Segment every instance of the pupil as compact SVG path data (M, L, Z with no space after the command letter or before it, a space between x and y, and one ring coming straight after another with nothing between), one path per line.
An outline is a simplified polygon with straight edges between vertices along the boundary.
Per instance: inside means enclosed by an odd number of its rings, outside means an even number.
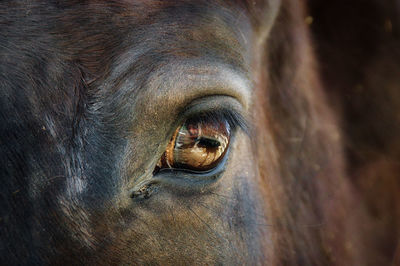
M220 146L220 142L217 140L203 137L198 140L198 146L204 147L207 148L216 148Z

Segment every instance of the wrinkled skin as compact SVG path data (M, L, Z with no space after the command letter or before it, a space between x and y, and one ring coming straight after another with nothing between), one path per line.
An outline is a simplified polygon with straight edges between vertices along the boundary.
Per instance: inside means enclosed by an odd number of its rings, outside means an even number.
M49 3L42 1L3 1L0 5L1 166L2 190L0 201L1 261L7 264L168 264L365 265L363 234L358 226L367 216L346 176L343 160L342 142L336 119L329 107L317 75L301 2L293 0L237 1L153 1L74 1ZM210 173L197 175L181 171L154 174L154 169L173 133L190 115L220 108L235 110L248 120L248 130L236 129L225 160ZM145 197L131 198L132 192L155 180Z

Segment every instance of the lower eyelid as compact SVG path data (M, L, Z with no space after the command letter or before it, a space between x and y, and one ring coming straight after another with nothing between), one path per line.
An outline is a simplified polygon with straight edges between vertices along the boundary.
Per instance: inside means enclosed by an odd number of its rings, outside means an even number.
M131 198L149 198L153 192L157 192L161 188L169 189L170 187L175 192L188 192L193 196L193 192L200 191L205 192L215 184L223 174L225 170L225 162L206 173L198 173L194 171L175 169L163 169L152 178L141 183L134 187L129 193Z
M207 171L196 171L185 169L177 169L173 168L169 169L163 169L152 178L155 179L159 182L172 185L183 186L187 185L194 189L212 184L220 178L225 170L230 151L229 147L226 155L218 165L214 168Z

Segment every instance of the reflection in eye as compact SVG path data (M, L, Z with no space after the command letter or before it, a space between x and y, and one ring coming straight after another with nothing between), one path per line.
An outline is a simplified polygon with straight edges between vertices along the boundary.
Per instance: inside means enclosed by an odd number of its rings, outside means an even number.
M158 162L156 170L160 170L166 168L173 168L186 169L196 171L207 171L212 169L217 166L224 156L228 148L231 132L229 123L224 119L220 120L200 119L190 119L176 130L167 147L166 150Z

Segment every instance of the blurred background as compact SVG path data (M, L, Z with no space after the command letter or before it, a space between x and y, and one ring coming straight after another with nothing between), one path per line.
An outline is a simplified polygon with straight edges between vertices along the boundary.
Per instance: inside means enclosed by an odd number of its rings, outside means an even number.
M308 0L309 9L304 22L310 26L325 88L331 104L339 115L346 147L349 176L361 198L365 203L369 214L374 222L369 230L378 250L388 258L394 258L391 265L400 265L400 248L399 244L400 234L400 0L338 0L332 1ZM386 265L391 263L383 258L377 265Z

